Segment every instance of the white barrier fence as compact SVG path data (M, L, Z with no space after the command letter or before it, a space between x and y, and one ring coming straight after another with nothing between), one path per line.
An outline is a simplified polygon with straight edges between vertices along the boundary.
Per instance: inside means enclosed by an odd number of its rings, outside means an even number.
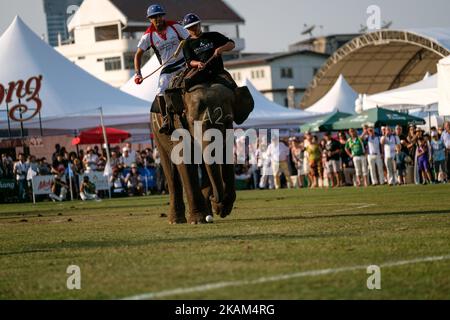
M91 182L95 184L96 188L96 190L101 191L110 190L109 182L107 176L104 176L103 172L98 171L100 172L95 172L85 173L79 176L79 180L80 184L82 183L84 176L88 176L90 181Z

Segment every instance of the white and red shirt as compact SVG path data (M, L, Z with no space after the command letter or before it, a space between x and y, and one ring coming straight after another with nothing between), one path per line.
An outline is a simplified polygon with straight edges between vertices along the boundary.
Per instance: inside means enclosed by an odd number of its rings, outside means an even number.
M189 37L189 33L180 25L176 22L172 21L166 21L166 28L163 32L159 33L156 29L153 24L149 27L142 37L138 44L138 48L139 48L145 51L149 50L152 47L156 48L157 52L156 53L159 59L161 64L166 63L173 55L177 49L179 45L181 39L186 39ZM182 52L181 52L179 58L178 56L177 62L184 59Z

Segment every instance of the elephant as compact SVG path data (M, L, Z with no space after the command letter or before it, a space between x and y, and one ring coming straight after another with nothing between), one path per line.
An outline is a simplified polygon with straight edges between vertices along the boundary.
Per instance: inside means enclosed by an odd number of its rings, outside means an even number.
M161 164L166 179L169 192L169 206L168 219L170 224L181 224L186 223L195 224L205 222L205 218L209 214L202 194L200 190L198 177L195 164L174 164L171 160L171 154L175 145L168 134L159 133L159 129L162 124L162 117L160 113L151 112L151 121L154 135L156 145L160 154ZM183 191L185 192L189 208L188 220L185 215L185 206L183 196ZM180 118L174 120L180 128Z
M187 223L195 224L207 222L205 217L214 213L224 218L231 213L236 199L234 161L226 161L226 152L233 152L232 148L228 151L226 142L222 144L223 163L206 163L202 161L200 167L194 163L193 155L190 156L191 163L174 164L171 159L171 154L178 142L172 141L171 136L157 132L162 122L161 114L151 112L151 118L156 144L161 155L161 162L168 185L170 200L170 207L168 216L170 224ZM227 129L233 129L233 118L238 118L241 123L249 115L243 116L241 111L236 112L237 96L236 91L223 84L217 83L196 85L188 90L183 91L181 98L185 109L177 111L173 118L174 125L176 129L182 128L189 131L191 150L194 150L195 123L201 123L201 136L210 129L217 129L225 142L226 136ZM187 220L185 217L185 207L183 199L183 189L186 194L187 201L189 206L189 215ZM201 145L203 151L213 142L202 139ZM253 101L251 97L251 110L253 110ZM201 169L201 182L199 178L199 169ZM166 100L170 101L166 90Z
M201 188L208 214L215 213L221 217L224 218L230 214L236 199L235 180L235 170L233 153L231 157L227 157L233 161L226 161L227 156L227 152L232 153L233 149L227 148L227 130L233 130L234 108L236 101L234 91L222 84L215 83L208 85L199 85L194 87L186 92L183 97L184 105L186 106L185 115L187 122L187 127L192 137L195 135L194 129L194 125L196 121L201 123L201 131L202 135L211 129L215 129L219 131L222 137L221 153L223 157L222 161L218 163L209 163L204 160L201 166L202 174ZM203 151L212 143L206 139L202 139L201 145Z

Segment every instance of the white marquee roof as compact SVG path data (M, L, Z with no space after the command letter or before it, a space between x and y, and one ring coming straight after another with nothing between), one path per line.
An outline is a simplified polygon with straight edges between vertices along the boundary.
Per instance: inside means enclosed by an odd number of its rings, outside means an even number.
M313 105L305 110L307 111L325 114L338 111L351 114L355 114L355 101L358 97L358 93L352 88L341 74L331 89L318 101Z
M419 106L429 106L438 103L438 96L437 81L438 75L435 74L413 84L395 89L368 96L363 101L363 109L365 110L377 107L387 107L398 106L404 108L411 108Z
M34 76L43 75L42 85L39 95L43 105L41 111L42 124L44 129L65 129L70 130L94 127L100 125L99 107L103 108L105 124L112 126L117 125L141 123L148 120L149 107L147 102L127 94L97 79L68 60L38 37L20 18L16 17L9 27L0 38L0 64L2 68L0 75L0 83L6 87L10 81L26 80ZM36 116L32 121L25 123L25 129L39 128L38 118ZM7 129L6 115L3 111L0 115L0 129ZM20 123L12 122L12 128L18 128ZM1 106L1 110L5 110L6 106L4 100ZM19 101L13 101L9 106L15 105Z

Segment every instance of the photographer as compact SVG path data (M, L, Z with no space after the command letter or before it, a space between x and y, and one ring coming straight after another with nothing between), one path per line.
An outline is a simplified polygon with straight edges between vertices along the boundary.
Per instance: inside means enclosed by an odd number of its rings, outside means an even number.
M61 176L57 174L55 174L52 182L51 189L52 194L49 194L50 199L54 202L58 201L61 202L65 200L66 198L67 192L69 187L68 186L63 180L62 182Z

